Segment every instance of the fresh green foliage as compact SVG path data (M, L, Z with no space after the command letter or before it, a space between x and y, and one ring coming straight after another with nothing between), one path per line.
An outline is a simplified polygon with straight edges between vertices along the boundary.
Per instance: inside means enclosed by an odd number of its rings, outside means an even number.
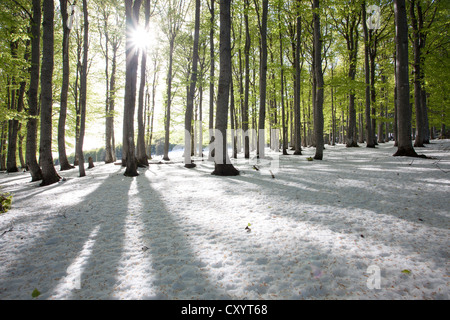
M11 207L12 201L13 196L9 193L0 193L0 213L4 213L8 211Z

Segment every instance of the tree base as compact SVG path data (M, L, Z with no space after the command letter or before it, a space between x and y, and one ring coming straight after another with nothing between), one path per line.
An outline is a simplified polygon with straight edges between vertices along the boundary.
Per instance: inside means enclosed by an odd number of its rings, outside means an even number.
M297 150L299 151L296 151L292 154L295 155L302 155L302 154L301 150Z
M61 179L61 177L57 174L49 177L43 178L41 183L40 186L45 186L53 184L59 182Z
M347 143L346 146L348 148L355 147L359 147L359 146L356 141L352 141L354 142Z
M196 167L196 164L192 163L188 164L185 164L184 167L187 168L192 168Z
M64 171L73 169L76 167L74 166L73 166L69 164L66 166L60 166L60 171Z
M231 164L215 164L215 170L211 173L212 175L225 176L235 176L239 175L239 170L238 170Z
M124 176L131 177L139 176L139 173L135 170L127 170L124 172Z
M427 159L430 158L424 155L418 155L414 149L413 147L399 147L397 151L393 156L401 156L412 157L425 158Z

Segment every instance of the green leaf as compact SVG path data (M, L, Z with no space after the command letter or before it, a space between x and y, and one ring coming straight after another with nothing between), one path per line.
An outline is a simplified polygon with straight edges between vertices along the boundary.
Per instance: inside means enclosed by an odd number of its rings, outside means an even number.
M401 271L402 273L409 274L411 273L411 271L407 269L405 269Z
M32 297L34 298L38 297L41 293L35 288L32 293Z

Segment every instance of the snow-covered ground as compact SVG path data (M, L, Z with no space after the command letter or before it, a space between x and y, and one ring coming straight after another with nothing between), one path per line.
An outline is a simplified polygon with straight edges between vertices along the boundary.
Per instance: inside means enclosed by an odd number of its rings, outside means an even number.
M97 163L84 178L78 178L78 169L62 172L65 181L45 187L30 182L29 173L0 174L1 191L14 193L12 209L0 217L0 299L31 299L35 288L41 293L36 299L449 299L450 193L450 140L436 140L425 148L415 149L435 159L392 157L396 149L391 142L373 149L326 145L323 161L306 161L307 157L314 155L314 148L305 148L301 156L283 156L266 150L273 160L260 163L244 160L241 153L235 165L242 173L236 177L212 177L213 164L196 158L196 169L184 169L181 157L173 155L170 163L150 165L148 169L139 168L140 176L133 178L123 176L124 168L118 165ZM244 230L250 224L251 231Z

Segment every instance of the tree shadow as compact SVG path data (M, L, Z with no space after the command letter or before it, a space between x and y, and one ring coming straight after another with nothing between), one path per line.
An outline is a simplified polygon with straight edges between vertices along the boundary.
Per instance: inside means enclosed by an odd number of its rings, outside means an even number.
M198 257L193 249L188 233L184 231L183 221L168 210L157 190L153 189L151 178L142 173L137 180L137 200L141 203L138 222L143 227L141 242L144 250L143 255L151 260L152 274L147 275L151 278L152 284L157 287L144 298L183 299L230 299L226 292L211 283L207 270L207 264Z
M86 260L90 253L84 250L88 241L99 237L103 239L107 237L106 227L111 227L109 217L101 212L106 211L111 216L115 203L108 205L109 211L105 208L105 192L114 190L120 177L114 174L100 183L96 188L74 205L62 206L64 214L58 212L61 206L56 208L47 207L46 211L41 210L47 206L38 205L33 207L32 202L46 201L36 193L30 200L30 216L14 220L14 231L3 237L0 241L13 241L17 244L11 252L5 253L14 260L6 259L5 264L1 270L0 291L0 297L6 297L12 299L31 299L31 292L36 288L41 292L40 299L69 299L74 298L73 293L78 284L78 280L72 277L70 267L83 255L82 260ZM30 223L30 219L40 223L36 226ZM97 236L93 236L96 229L102 230ZM123 188L129 188L129 183L124 182ZM50 189L58 192L57 184ZM58 193L54 197L61 196L65 189ZM114 257L110 262L115 261Z

